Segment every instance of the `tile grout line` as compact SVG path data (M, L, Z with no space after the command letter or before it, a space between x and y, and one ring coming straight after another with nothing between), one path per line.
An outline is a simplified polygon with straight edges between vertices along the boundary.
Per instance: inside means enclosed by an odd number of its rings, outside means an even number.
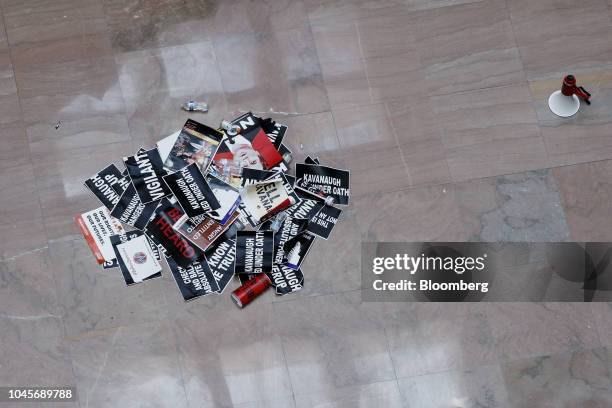
M181 383L185 396L185 400L187 404L187 407L191 407L191 404L188 392L186 386L183 366L181 362L179 351L178 338L179 338L176 332L176 328L170 319L169 319L164 322L169 325L173 336L174 336L175 350L176 359L180 377ZM165 298L165 291L163 291L164 296Z
M287 360L283 337L280 334L279 338L281 345L281 349L286 371L287 371L287 375L289 379L290 388L291 392L291 396L295 407L296 405L297 407L297 401L292 377L289 368L288 360ZM277 306L276 307L273 301L271 304L272 310L276 310Z
M539 137L541 141L544 148L544 151L546 154L547 163L550 167L551 160L548 146L544 137L541 124L537 114L537 110L536 101L532 92L529 79L526 71L521 50L516 37L516 32L512 18L511 12L508 6L508 0L504 0L504 4L508 17L515 45L519 55L523 72L525 83L528 89L530 97L530 105L533 111L536 116L536 120L538 128Z
M386 120L390 126L398 149L399 150L401 159L404 166L404 169L408 178L409 183L412 187L413 183L411 174L407 164L403 150L400 145L396 127L391 119L391 113L388 104L384 103L383 105L385 110ZM445 154L445 162L448 168L448 165Z

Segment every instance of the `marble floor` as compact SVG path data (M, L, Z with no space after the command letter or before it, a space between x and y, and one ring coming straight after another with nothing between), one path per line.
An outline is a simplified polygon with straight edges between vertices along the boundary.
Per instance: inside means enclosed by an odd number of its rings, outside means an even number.
M608 0L268 0L0 0L0 287L0 385L70 385L77 386L79 401L61 406L100 407L397 407L416 408L503 407L612 408L612 304L409 304L360 302L360 241L476 240L507 241L612 240L612 2ZM307 284L299 294L278 299L270 292L242 311L236 308L225 294L184 304L170 276L127 289L120 275L100 272L71 216L98 206L82 185L84 179L111 162L180 128L188 116L178 108L187 98L209 102L210 112L192 117L213 125L246 109L268 114L289 125L288 139L298 161L309 153L327 164L351 169L352 204L328 243L316 245L303 268ZM559 120L549 112L545 100L569 71L593 94L593 103L571 119Z

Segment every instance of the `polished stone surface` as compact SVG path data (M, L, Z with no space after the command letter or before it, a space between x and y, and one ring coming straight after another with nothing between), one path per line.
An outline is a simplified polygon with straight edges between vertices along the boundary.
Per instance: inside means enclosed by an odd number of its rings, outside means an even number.
M521 241L612 240L612 208L612 2L605 0L311 0L245 1L0 0L0 325L0 385L66 385L78 387L79 402L55 406L108 407L442 407L607 407L612 405L611 386L612 309L609 304L546 303L458 304L365 303L361 301L360 253L362 241ZM128 288L116 270L106 271L96 264L72 217L100 205L83 186L83 180L105 166L177 130L189 116L211 125L250 109L289 125L286 141L296 160L315 155L325 164L351 170L352 201L328 241L317 241L303 266L305 282L302 292L279 298L269 291L242 311L234 306L228 295L239 283L233 280L224 294L184 303L165 264L163 277ZM593 103L568 120L557 118L547 109L547 97L570 71L593 96ZM191 115L179 109L188 98L208 102L211 111ZM512 267L538 269L538 260ZM507 287L521 297L528 288Z

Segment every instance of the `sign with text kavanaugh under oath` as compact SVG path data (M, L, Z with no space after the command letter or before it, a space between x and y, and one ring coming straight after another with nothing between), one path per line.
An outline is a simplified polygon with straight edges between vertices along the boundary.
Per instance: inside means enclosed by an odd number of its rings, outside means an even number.
M273 263L274 233L271 231L238 231L236 238L236 255L235 274L247 274L271 272Z
M349 188L350 176L348 171L333 168L324 166L300 163L296 163L296 186L326 197L330 196L334 198L336 204L345 205L349 205Z

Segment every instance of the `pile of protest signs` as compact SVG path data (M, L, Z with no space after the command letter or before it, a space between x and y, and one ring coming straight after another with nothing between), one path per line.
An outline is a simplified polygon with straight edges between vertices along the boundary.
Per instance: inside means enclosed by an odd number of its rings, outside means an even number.
M101 203L100 207L77 215L75 219L96 259L106 274L118 269L127 285L142 283L162 276L164 261L175 279L180 293L185 301L214 293L221 294L232 281L244 284L242 292L253 295L249 285L258 285L258 294L270 285L279 296L300 290L304 286L303 262L318 238L328 240L343 211L339 206L349 205L349 172L321 165L318 158L307 157L304 163L296 163L294 175L289 174L291 152L283 142L288 134L288 127L269 118L260 118L249 112L231 121L224 121L220 128L213 128L189 119L180 131L160 140L153 148L142 148L123 157L123 167L110 164L83 182Z

